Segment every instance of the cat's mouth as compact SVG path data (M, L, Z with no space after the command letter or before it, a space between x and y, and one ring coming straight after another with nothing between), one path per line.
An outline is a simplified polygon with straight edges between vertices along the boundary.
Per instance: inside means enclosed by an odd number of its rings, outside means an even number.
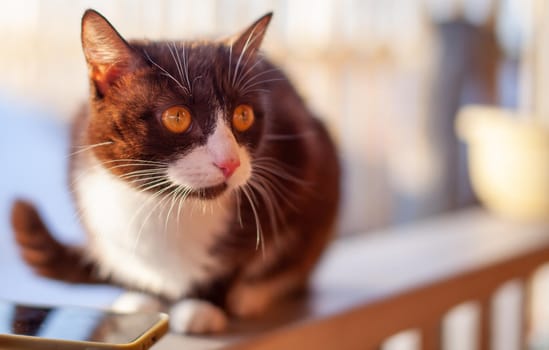
M220 183L221 184L204 188L201 188L193 190L189 195L190 196L202 199L210 200L208 199L214 199L221 195L224 191L225 192L228 187L227 182Z

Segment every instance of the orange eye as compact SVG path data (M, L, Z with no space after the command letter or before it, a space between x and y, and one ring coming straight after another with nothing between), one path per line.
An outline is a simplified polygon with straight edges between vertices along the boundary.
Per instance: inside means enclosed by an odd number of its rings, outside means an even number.
M253 125L254 121L254 114L253 110L251 106L244 104L240 104L242 105L237 106L235 110L234 110L232 122L235 129L241 132L245 131Z
M163 124L170 132L175 133L181 133L186 131L189 127L192 119L189 111L187 108L180 106L175 106L169 108L162 113L161 119Z

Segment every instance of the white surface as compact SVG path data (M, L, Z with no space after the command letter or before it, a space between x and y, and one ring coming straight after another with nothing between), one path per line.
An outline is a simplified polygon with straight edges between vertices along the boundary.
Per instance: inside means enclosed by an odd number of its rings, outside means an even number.
M318 272L314 283L317 291L323 294L335 289L346 292L351 295L338 301L339 305L334 305L335 299L330 304L320 299L314 309L322 313L328 313L338 308L355 304L359 300L370 301L444 278L489 264L537 247L540 243L549 241L549 229L547 224L525 224L502 220L479 209L469 209L422 222L373 233L366 237L360 235L343 240L332 246Z

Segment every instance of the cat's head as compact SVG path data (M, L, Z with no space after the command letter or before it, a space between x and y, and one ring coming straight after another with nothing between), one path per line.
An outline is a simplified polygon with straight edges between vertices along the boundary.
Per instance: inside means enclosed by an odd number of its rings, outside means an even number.
M257 53L272 15L265 15L240 33L226 40L214 41L168 42L153 41L127 42L102 15L89 9L82 18L82 44L88 67L90 82L90 117L86 132L87 141L95 157L112 173L140 190L168 193L176 189L187 195L209 199L244 185L251 176L253 154L260 145L269 109L266 84L273 80L274 69Z

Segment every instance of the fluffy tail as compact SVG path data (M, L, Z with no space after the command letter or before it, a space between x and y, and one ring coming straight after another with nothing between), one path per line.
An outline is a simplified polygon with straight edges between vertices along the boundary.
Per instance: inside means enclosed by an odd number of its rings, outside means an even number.
M48 230L33 205L24 201L18 200L12 205L11 219L16 241L18 244L21 255L28 265L39 275L50 278L73 283L96 283L105 282L98 279L94 274L94 264L85 261L82 251L78 248L64 245L57 241Z

